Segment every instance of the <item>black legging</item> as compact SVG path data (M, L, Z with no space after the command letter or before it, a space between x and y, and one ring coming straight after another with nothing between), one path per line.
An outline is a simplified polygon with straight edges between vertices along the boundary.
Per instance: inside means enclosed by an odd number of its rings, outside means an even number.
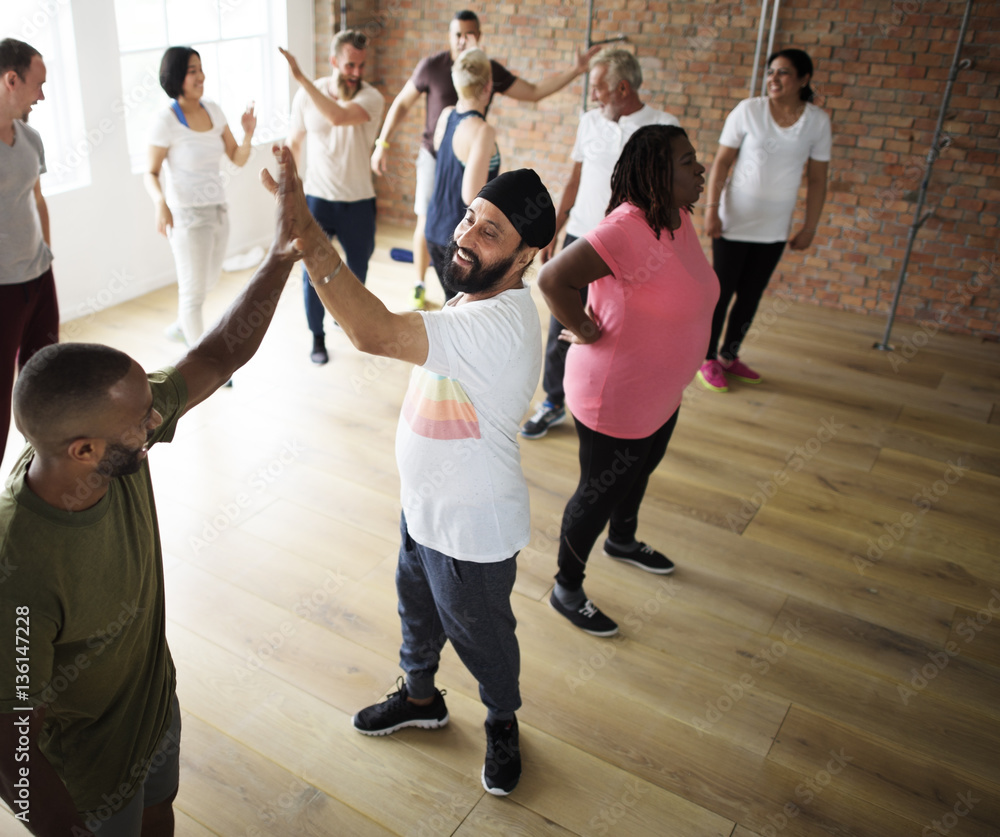
M713 360L718 356L727 361L737 358L743 338L749 329L764 291L781 257L785 245L784 241L765 243L734 241L720 237L712 240L713 266L720 282L720 296L713 315L711 335L706 359ZM727 310L734 293L736 298L729 316L725 339L721 347L717 346L726 321Z
M620 439L591 430L579 421L575 422L580 442L579 454L581 473L578 487L566 506L562 521L556 580L567 590L579 590L583 583L585 566L589 555L604 527L610 522L609 539L623 545L632 543L635 538L638 513L650 476L664 456L678 417L679 407L667 422L651 435L641 439Z

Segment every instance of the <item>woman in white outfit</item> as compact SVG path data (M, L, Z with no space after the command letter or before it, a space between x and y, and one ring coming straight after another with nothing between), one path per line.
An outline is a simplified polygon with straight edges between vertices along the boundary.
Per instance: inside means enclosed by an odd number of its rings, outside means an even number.
M813 64L807 53L798 49L783 49L768 57L767 95L742 101L727 117L708 181L705 230L712 240L714 268L722 289L713 319L707 358L696 376L707 389L722 393L728 389L727 377L756 384L762 376L739 359L739 349L755 315L759 302L787 243L793 251L810 248L825 203L827 174L831 152L831 128L829 115L811 102ZM791 228L804 167L806 172L807 188L804 225L792 236Z
M218 280L228 241L229 227L223 179L220 166L222 152L237 166L243 166L249 158L256 121L252 103L244 112L241 121L244 134L242 144L237 144L227 124L222 109L214 102L203 99L205 77L199 53L190 47L170 47L163 56L160 69L160 85L173 102L158 113L151 133L148 172L145 179L147 190L155 205L157 231L169 239L175 262L178 284L178 321L167 330L169 335L183 338L188 345L194 345L203 333L202 307L207 292ZM160 171L165 160L170 173L165 194L160 181Z

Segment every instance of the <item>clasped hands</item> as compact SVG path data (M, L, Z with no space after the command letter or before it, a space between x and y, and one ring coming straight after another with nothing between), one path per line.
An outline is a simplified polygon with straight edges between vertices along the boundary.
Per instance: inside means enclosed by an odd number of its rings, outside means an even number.
M301 180L298 176L291 150L286 146L273 145L272 150L278 165L277 181L267 169L262 169L260 175L261 183L276 198L276 228L271 250L280 258L293 261L304 258L309 275L326 275L340 263L340 257L327 236L315 221L308 207Z

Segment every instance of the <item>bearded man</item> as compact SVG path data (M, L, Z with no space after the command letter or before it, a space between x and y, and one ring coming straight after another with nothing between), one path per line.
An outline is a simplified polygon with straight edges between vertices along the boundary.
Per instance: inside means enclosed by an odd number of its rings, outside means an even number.
M491 795L506 795L519 783L521 764L516 710L520 707L518 645L510 599L516 573L516 556L530 539L529 493L521 468L517 438L518 422L533 393L541 367L539 316L522 277L537 253L555 234L555 215L548 191L534 171L523 169L500 175L481 189L453 233L441 281L458 295L439 311L392 313L350 274L333 245L311 219L304 197L283 212L296 219L295 240L320 299L358 349L415 364L397 427L396 453L401 483L401 541L396 579L402 630L400 665L407 677L386 700L357 712L352 723L364 735L386 735L405 727L440 728L449 721L443 695L433 683L443 646L448 640L479 683L480 696L487 709L486 754L480 780Z
M288 141L297 166L302 171L302 152L305 145L305 190L310 211L326 234L338 238L352 272L363 285L366 280L369 260L375 248L376 204L369 159L385 105L383 94L363 80L368 41L364 34L356 30L343 30L332 39L330 59L333 73L314 82L302 73L295 58L285 50L280 50L288 61L292 75L301 87L293 99ZM329 362L323 325L324 309L303 271L302 281L307 322L314 338L310 358L317 365Z

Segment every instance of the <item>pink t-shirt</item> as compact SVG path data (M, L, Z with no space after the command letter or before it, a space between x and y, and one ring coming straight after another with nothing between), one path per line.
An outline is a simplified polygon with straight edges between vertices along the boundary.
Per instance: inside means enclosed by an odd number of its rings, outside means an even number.
M681 210L681 224L672 237L665 228L657 241L641 210L630 204L621 204L585 237L613 273L588 285L588 301L601 328L601 337L593 344L572 346L566 359L565 384L566 399L575 419L596 432L619 438L635 439L648 437L661 427L679 407L684 389L704 361L709 340L712 315L719 296L719 282L703 252L689 213Z

